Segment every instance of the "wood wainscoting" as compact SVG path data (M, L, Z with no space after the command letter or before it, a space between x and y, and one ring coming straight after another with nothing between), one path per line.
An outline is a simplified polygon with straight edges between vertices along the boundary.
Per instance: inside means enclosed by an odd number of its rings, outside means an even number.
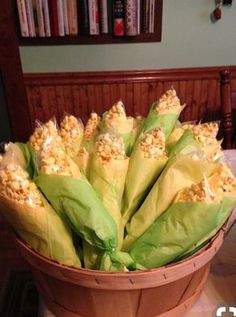
M124 102L128 114L137 114L146 115L151 104L166 90L173 86L176 90L182 102L188 105L182 115L181 120L196 120L203 119L212 120L221 118L220 91L220 71L226 69L230 71L232 91L236 91L236 66L228 67L215 67L189 68L165 70L135 71L93 72L67 73L54 73L24 74L24 79L28 100L28 110L30 115L31 127L33 128L36 120L45 121L54 116L58 119L66 112L79 116L84 122L87 118L92 110L100 114L110 107L114 102L120 99Z

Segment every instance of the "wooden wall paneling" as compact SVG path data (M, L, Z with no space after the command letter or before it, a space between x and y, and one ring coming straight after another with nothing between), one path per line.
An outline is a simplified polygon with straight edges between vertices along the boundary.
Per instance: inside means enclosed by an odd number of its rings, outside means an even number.
M71 73L41 74L25 74L25 83L27 88L29 104L29 111L31 115L31 123L33 123L35 118L49 118L52 113L56 113L59 118L65 110L77 115L86 120L92 110L101 114L110 107L115 102L121 98L124 103L128 114L137 114L146 115L152 103L160 97L160 95L172 86L176 89L182 103L186 103L187 107L181 116L181 120L203 120L220 118L220 94L219 73L225 68L221 67L205 67L205 68L151 71L130 71ZM228 67L231 72L232 87L236 87L236 66ZM48 98L42 106L47 94ZM53 86L55 90L55 94L52 93Z
M64 101L64 95L63 91L64 87L63 85L57 85L55 86L56 96L54 112L57 113L57 118L58 120L60 116L61 117L66 110L65 104ZM46 120L50 119L50 117L51 116L47 115L47 119Z
M63 93L65 109L63 113L59 115L59 120L64 114L64 112L69 113L74 113L75 105L72 92L72 86L70 85L66 85L64 86L63 87Z
M216 80L212 80L209 82L208 91L208 95L207 100L208 106L210 110L210 112L212 116L212 120L215 120L213 119L219 116L220 107L220 104L218 100L217 101L217 96L216 92L218 88L219 90L218 81Z
M184 100L186 92L186 82L187 81L183 80L179 82L179 92L178 90L180 100L182 104L185 102Z
M195 80L193 84L193 96L191 104L191 117L194 118L199 118L199 111L198 102L200 98L201 94L201 85L202 81L200 80Z
M54 86L44 86L44 89L47 90L47 100L48 106L50 110L49 111L49 116L51 117L55 116L57 119L59 116L59 114L57 110L56 103L56 90Z
M112 102L111 100L110 89L110 85L108 84L104 84L103 83L102 88L103 103L104 109L105 109L109 107L109 104L110 106ZM122 94L123 96L124 92L122 89ZM124 88L125 90L125 86L124 84ZM123 90L123 87L122 88Z
M134 87L133 94L134 92L133 101L133 112L134 116L136 116L140 114L140 110L142 105L142 84L138 83L136 83L135 82Z
M164 83L162 81L158 81L157 84L157 98L159 98L162 94L164 91Z
M74 105L74 107L73 112L75 116L81 118L84 123L89 115L89 114L87 110L87 96L86 91L83 86L73 85L72 86L72 94Z
M199 117L195 119L197 119L203 121L205 120L205 116L208 110L207 107L208 106L207 103L208 88L209 82L208 80L202 80L201 87L201 92L200 97L198 102L199 108Z
M94 85L90 85L90 83L87 87L88 99L88 103L87 105L89 112L94 111L94 112L98 112L100 115L100 109L96 107L96 103L94 91Z
M143 116L147 114L147 108L151 105L147 106L148 102L149 104L148 97L148 87L149 83L137 83L135 84L139 86L137 86L140 91L140 99L135 107L135 115L141 115Z
M99 113L102 114L104 107L104 106L107 107L109 106L104 104L103 93L102 86L104 85L100 84L98 85L94 85L94 90L96 106L96 109L99 109Z
M226 149L230 149L232 145L233 139L233 131L232 118L233 120L232 113L231 87L230 78L230 72L227 70L223 70L225 71L221 71L220 76L221 84L220 88L221 92L220 97L221 95L221 103L223 106L222 125L224 133L224 145Z
M41 99L40 85L36 86L31 86L27 87L27 95L31 97L28 100L29 106L29 110L31 117L31 119L32 129L35 125L35 121L36 119L43 122L45 119L43 107L43 103Z
M48 87L42 86L40 88L41 106L43 112L44 120L45 121L46 119L46 121L54 116L55 116L55 109L53 104L49 102L49 93L48 95L49 90Z
M118 99L122 101L123 101L124 105L127 106L125 105L126 99L126 84L120 83L116 85L118 86L117 87L119 92L119 97Z
M128 107L127 113L130 115L133 115L134 113L135 106L134 105L134 89L135 83L131 83L127 85L126 86L126 92L124 105L127 105ZM122 96L118 97L121 98L122 98Z

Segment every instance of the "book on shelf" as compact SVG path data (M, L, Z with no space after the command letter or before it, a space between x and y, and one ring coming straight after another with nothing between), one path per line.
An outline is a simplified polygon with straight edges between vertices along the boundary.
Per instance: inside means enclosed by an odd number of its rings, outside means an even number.
M48 37L52 36L51 35L51 29L50 22L49 11L48 0L42 0L43 17L44 19L45 35Z
M149 18L149 33L154 33L154 22L155 6L155 0L148 0L150 1Z
M142 32L145 33L154 33L155 17L155 0L143 0L142 9Z
M26 5L24 0L17 0L17 5L19 21L21 34L22 37L29 37L29 30L27 16L26 9Z
M92 35L99 35L99 19L98 4L98 0L88 0L88 4L89 18L89 34Z
M85 36L102 34L106 35L133 37L142 34L155 33L155 24L157 0L16 0L21 34L22 37L53 37L74 35Z
M49 13L50 21L51 35L54 36L59 36L58 16L57 9L57 0L48 0Z
M68 3L70 3L66 0L63 0L63 8L64 24L64 29L65 35L69 35L69 28L68 13Z
M36 9L38 25L38 29L39 35L40 37L44 37L46 36L45 31L44 19L43 12L43 7L42 0L37 0L35 1L36 5Z
M114 0L113 7L113 34L116 36L124 36L125 32L125 15L124 0Z
M89 23L88 8L88 4L87 0L79 0L78 3L78 17L79 33L82 35L88 35L89 33Z
M30 37L34 37L36 36L36 32L34 18L33 5L32 0L25 0L26 12L27 21L28 25L29 35Z
M57 8L58 22L59 36L64 36L65 34L64 26L64 22L63 5L63 0L57 0Z
M69 30L69 34L72 35L77 35L78 33L78 14L77 1L75 0L71 0L69 1L68 2L68 16Z
M139 14L140 10L139 7L140 1L136 0L125 0L125 35L130 36L134 36L139 34Z
M108 1L106 0L99 0L99 20L100 30L102 34L107 34L109 33L108 24Z

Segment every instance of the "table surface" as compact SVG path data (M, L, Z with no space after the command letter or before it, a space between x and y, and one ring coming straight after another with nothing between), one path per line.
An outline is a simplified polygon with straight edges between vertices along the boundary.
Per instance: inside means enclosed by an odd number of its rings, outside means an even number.
M191 309L184 317L211 317L216 316L216 311L218 307L223 306L232 306L236 307L236 236L236 224L234 224L229 231L226 236L223 245L220 250L216 255L212 263L210 273L206 284L204 290L201 295L197 302ZM47 310L43 304L41 304L39 315L39 317L56 317L52 313ZM232 316L232 314L223 314L224 317L228 316ZM236 218L236 208L234 214L234 218Z

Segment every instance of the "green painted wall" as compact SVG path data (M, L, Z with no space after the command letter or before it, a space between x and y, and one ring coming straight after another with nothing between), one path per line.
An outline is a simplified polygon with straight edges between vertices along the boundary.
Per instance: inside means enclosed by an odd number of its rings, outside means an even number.
M162 41L159 43L149 43L102 45L47 46L41 47L21 47L20 50L23 68L24 72L59 72L82 71L123 70L153 69L206 66L229 65L236 65L236 1L233 1L232 7L222 7L222 19L216 23L212 23L210 19L210 14L214 8L214 0L163 0L164 4L163 9L163 22Z

